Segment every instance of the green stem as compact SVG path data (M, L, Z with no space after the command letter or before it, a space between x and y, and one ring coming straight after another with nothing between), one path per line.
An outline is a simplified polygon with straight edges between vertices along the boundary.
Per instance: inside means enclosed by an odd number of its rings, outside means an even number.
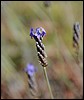
M51 99L54 99L51 89L50 85L47 74L46 67L43 67L44 74L47 84L51 97Z

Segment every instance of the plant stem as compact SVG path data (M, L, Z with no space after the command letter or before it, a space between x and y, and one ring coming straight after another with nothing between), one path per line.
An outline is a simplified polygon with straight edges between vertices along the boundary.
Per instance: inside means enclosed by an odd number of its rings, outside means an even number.
M77 47L76 50L76 60L79 65L79 47Z
M47 74L47 72L46 67L43 67L44 74L47 84L48 88L50 93L51 99L54 99L51 89L49 81Z

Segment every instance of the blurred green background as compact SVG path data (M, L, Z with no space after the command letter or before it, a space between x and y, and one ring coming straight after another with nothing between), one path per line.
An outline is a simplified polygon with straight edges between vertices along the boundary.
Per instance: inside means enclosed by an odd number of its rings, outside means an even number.
M43 71L41 66L38 61L34 38L32 40L29 35L31 27L35 28L39 27L43 27L46 31L47 33L43 40L48 58L47 57L48 62L48 66L47 70L50 83L54 97L55 98L61 99L82 98L83 96L83 2L81 1L72 1L74 2L68 1L51 1L49 6L47 8L44 4L44 1L1 1L1 99L6 98L4 99L11 98L23 98L23 99L27 98L31 98L29 95L28 80L26 75L22 68L26 67L27 63L33 63L38 69L38 73L37 71L36 75L39 91L39 98L50 98L49 94L43 74ZM72 40L73 34L73 25L76 21L80 23L81 30L80 34L81 34L80 44L79 57L80 61L78 65L75 58L75 56L73 46L73 38Z

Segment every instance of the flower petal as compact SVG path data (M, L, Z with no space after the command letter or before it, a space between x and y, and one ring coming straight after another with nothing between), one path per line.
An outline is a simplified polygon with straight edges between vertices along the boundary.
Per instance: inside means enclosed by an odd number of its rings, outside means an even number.
M34 29L32 27L30 30L30 34L31 38L34 36L34 32L33 34Z

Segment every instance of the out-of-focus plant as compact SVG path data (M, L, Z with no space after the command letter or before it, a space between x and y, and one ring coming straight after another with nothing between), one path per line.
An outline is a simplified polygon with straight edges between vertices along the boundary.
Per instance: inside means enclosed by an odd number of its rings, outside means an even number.
M51 1L45 1L43 2L45 7L49 7L51 5Z
M37 70L36 66L35 68L33 64L29 63L29 65L28 63L25 69L24 67L24 71L27 73L28 77L28 83L30 91L30 95L34 98L38 98L38 90L36 81L35 74Z
M80 27L79 22L76 22L73 27L74 32L73 35L73 46L75 50L76 57L78 64L79 62L79 51L80 45L79 47L80 34Z

